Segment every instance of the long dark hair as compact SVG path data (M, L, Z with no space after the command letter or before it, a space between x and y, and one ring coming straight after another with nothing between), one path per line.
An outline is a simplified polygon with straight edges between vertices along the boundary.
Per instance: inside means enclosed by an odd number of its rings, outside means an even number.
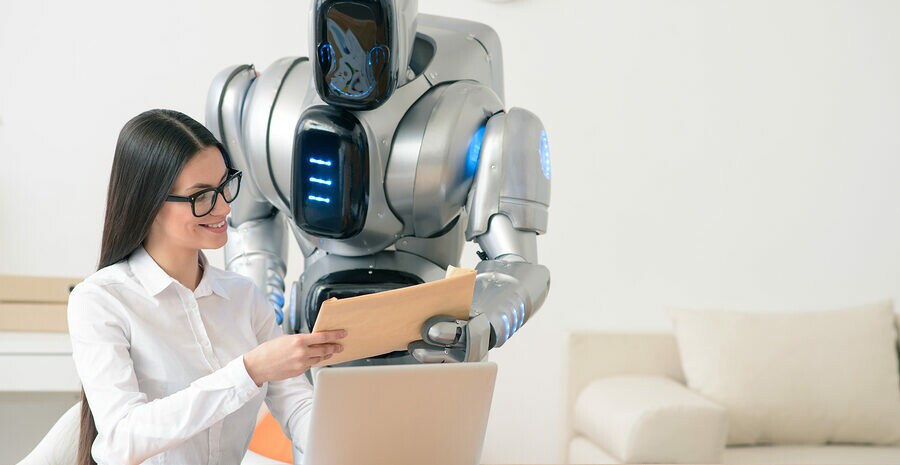
M144 112L127 122L119 134L110 177L98 270L127 259L144 241L152 223L183 167L197 152L212 146L218 147L225 158L226 165L232 166L224 148L207 128L188 116L177 111L157 109ZM91 455L91 448L97 432L83 388L80 395L82 403L77 465L96 465Z

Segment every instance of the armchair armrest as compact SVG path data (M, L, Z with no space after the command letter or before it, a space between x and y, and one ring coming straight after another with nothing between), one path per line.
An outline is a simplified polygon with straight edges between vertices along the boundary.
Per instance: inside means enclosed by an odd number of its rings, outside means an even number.
M669 378L658 376L615 376L594 381L582 390L576 399L574 411L574 431L593 441L598 446L624 463L718 463L724 450L727 431L727 419L724 409Z

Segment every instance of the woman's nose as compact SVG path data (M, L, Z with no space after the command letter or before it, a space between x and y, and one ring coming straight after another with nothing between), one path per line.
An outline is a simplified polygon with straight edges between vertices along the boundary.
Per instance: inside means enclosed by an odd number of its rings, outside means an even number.
M224 216L229 214L231 210L230 204L225 201L224 193L217 193L218 197L212 212L218 215Z

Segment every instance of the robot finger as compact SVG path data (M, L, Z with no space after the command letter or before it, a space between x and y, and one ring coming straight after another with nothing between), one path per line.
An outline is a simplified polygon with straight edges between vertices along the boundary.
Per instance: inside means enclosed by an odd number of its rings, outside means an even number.
M442 348L438 348L423 341L415 341L409 344L408 349L410 353L415 359L421 363L454 363L463 361L465 358L465 351L458 349Z
M427 343L435 346L446 347L463 346L465 341L465 322L446 315L439 315L430 318L423 324L422 333L422 339Z

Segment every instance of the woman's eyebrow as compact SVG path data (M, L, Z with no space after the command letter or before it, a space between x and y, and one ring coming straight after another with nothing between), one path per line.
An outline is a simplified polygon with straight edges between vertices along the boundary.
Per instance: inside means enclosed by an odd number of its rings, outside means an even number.
M207 184L201 183L196 183L187 189L191 189L199 187L218 187L216 186L212 186ZM227 169L224 175L222 177L219 182L224 181L228 173Z

